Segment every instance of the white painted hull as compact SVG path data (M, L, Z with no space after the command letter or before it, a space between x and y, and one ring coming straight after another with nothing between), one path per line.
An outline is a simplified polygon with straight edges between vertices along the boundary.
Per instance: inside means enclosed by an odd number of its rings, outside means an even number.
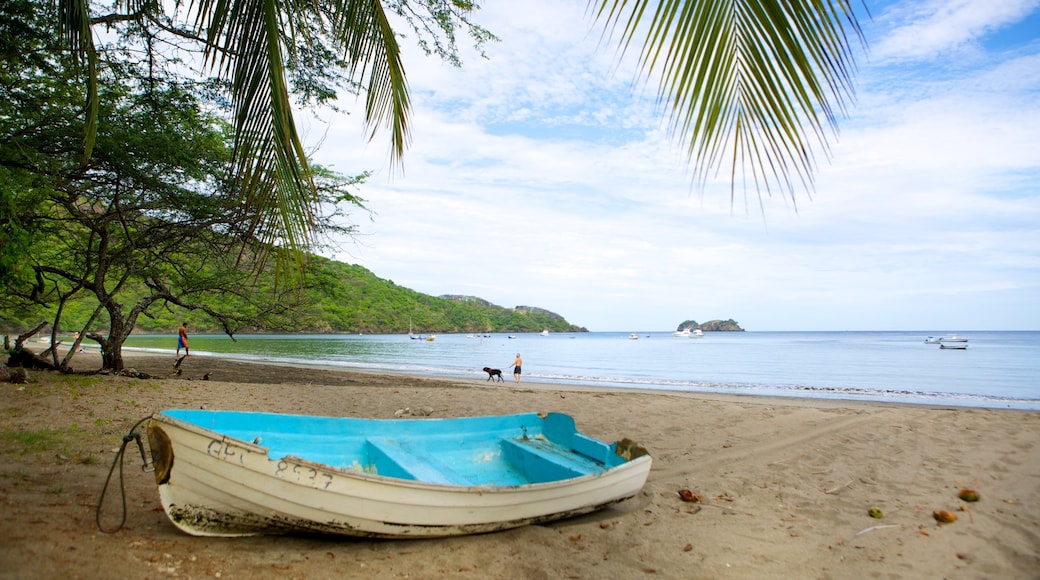
M643 487L652 464L649 455L640 457L601 473L556 482L511 486L457 486L404 480L338 468L291 457L272 461L265 448L227 437L166 416L149 424L149 440L158 468L156 474L161 502L173 524L189 534L203 536L240 536L276 533L307 532L369 537L434 537L490 532L587 513L634 496Z

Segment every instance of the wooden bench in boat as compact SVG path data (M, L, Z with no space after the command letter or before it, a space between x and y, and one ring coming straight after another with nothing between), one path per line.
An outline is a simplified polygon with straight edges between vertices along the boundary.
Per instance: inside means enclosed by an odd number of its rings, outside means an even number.
M470 485L471 483L460 475L444 465L435 464L427 458L413 453L393 441L368 439L367 446L370 461L375 465L379 475L439 484L454 485Z
M508 459L518 465L522 471L532 479L532 483L561 480L602 472L605 468L591 459L583 459L572 454L566 453L562 450L555 450L555 446L547 441L534 439L524 440L502 439L503 452Z

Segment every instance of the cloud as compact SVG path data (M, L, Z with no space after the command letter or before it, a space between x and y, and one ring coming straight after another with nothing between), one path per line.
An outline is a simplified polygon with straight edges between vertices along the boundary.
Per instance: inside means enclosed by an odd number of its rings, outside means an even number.
M822 162L812 199L800 194L797 211L783 195L731 190L724 175L697 190L679 144L670 140L652 94L638 84L632 63L616 64L613 48L601 46L578 2L527 1L521 11L508 2L489 5L478 19L503 39L488 49L490 61L467 56L464 68L454 69L410 53L407 63L414 98L413 141L400 176L389 172L385 140L365 141L355 115L330 117L328 128L316 123L307 134L327 134L317 160L342 172L376 171L362 191L375 215L356 244L346 243L336 257L366 266L380 276L429 294L473 294L504 306L533 305L547 308L593 330L669 330L684 319L734 318L752 330L1040 328L1040 231L1040 98L1040 51L1034 42L1008 54L978 53L970 66L947 67L940 61L870 60L861 68L858 104L846 121L829 163ZM927 20L931 28L962 31L922 36L933 51L963 43L1025 11L1002 2L983 20L963 1ZM894 6L904 13L879 15L881 24L919 22L933 5L905 1Z
M891 30L876 43L871 51L871 56L879 62L906 60L931 60L939 58L950 58L952 52L977 51L982 38L1022 19L1040 6L1038 0L932 0L927 2L907 2L892 6L879 20L882 27L888 26Z

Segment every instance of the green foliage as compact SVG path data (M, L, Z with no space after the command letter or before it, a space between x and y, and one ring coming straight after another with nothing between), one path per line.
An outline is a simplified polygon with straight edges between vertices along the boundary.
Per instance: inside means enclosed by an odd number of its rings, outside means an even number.
M86 334L101 346L104 368L122 369L121 346L139 318L159 315L164 309L201 310L229 334L244 324L256 325L293 307L302 294L276 275L287 252L261 243L272 233L255 230L255 204L240 204L228 193L235 138L209 98L209 85L176 78L177 63L163 60L139 60L129 51L103 60L97 76L98 120L91 157L82 157L83 120L79 113L83 98L68 54L58 49L40 5L19 1L0 5L0 26L36 31L33 52L7 38L0 42L0 179L0 203L6 210L0 224L0 309L3 325L24 328L49 319L52 331L107 329L107 335ZM322 210L309 213L314 237L351 231L338 223L343 205L360 206L362 200L349 189L365 177L344 177L317 166L304 177L314 186L312 202Z
M416 333L485 332L529 332L547 329L558 332L586 330L566 321L562 316L540 308L521 306L506 308L476 297L460 296L432 296L423 294L378 277L364 267L312 256L308 264L307 285L298 298L298 305L278 315L265 317L263 327L241 327L241 331L338 333L405 333L411 327ZM212 332L221 330L201 312L191 313L170 309L138 323L141 331L171 332L185 319L196 332ZM263 287L274 283L272 278L258 281ZM76 309L77 317L85 314L84 309Z
M556 331L577 331L584 330L569 323L562 317L546 310L525 307L505 308L474 297L452 296L434 297L398 286L391 281L379 278L364 267L313 257L308 280L315 282L307 290L303 303L307 305L291 324L286 323L280 330L293 331L387 333L408 331L409 325L417 333L442 332L522 332L539 331L546 328Z
M105 96L98 93L106 65L138 58L155 64L160 74L150 75L144 83L154 86L192 83L196 66L164 66L164 61L180 59L186 54L208 74L233 127L233 153L227 194L237 205L248 209L240 218L241 230L263 242L260 251L276 247L290 248L293 259L281 262L282 271L302 265L302 257L322 234L318 220L323 204L315 187L306 148L297 130L292 104L294 96L299 104L333 102L340 90L364 94L364 119L371 132L385 126L391 134L393 160L400 160L409 139L410 102L397 31L392 28L387 9L403 17L416 34L423 49L456 63L455 30L467 28L478 47L492 36L468 20L477 5L470 0L424 0L289 2L274 0L196 0L188 4L132 1L106 4L82 0L61 0L46 3L56 15L57 30L82 77L73 85L86 85L83 159L88 160L104 126L100 118Z
M263 297L288 300L280 310L270 306L265 313L255 304L227 293L210 293L197 298L204 309L190 310L173 304L150 308L137 321L135 331L172 333L186 320L193 332L208 333L224 331L222 323L207 313L207 309L236 311L245 322L235 328L235 332L404 333L411 327L417 333L434 333L533 332L545 329L555 332L585 332L585 328L570 323L560 315L544 309L530 306L502 307L477 297L453 295L435 297L417 292L376 276L364 267L311 256L307 266L306 288L290 293L275 293L276 278L270 270L254 280L253 302L263 302ZM84 297L68 302L62 315L67 328L81 328L88 320L97 304L95 300ZM16 313L0 308L0 330L14 332L25 328ZM130 292L125 298L129 303L137 294Z

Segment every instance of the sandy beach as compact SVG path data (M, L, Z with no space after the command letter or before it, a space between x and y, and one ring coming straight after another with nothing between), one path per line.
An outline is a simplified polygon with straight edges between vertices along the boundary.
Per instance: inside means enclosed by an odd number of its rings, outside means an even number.
M127 354L127 366L165 379L70 375L30 370L30 384L0 384L3 404L0 479L0 578L577 578L1040 578L1040 412L890 405L820 400L598 390L590 388L441 379L240 363L198 355L184 360L181 376L172 376L173 356ZM642 443L654 457L654 467L642 494L613 508L571 520L491 534L436 540L378 541L306 536L223 539L195 538L179 532L162 513L153 476L143 472L137 448L128 449L125 470L126 521L116 534L101 533L94 522L98 497L124 435L135 422L160 409L185 407L387 418L402 409L432 408L435 418L548 410L572 414L583 432L608 441L628 437ZM100 518L107 527L119 525L122 511L117 480L109 490ZM98 354L85 353L72 364L79 369L98 368ZM704 497L701 503L683 503L677 492L685 487ZM959 500L957 492L967 486L982 496L976 504ZM958 520L944 525L932 518L935 510L953 511ZM867 513L873 506L884 514L879 520Z

